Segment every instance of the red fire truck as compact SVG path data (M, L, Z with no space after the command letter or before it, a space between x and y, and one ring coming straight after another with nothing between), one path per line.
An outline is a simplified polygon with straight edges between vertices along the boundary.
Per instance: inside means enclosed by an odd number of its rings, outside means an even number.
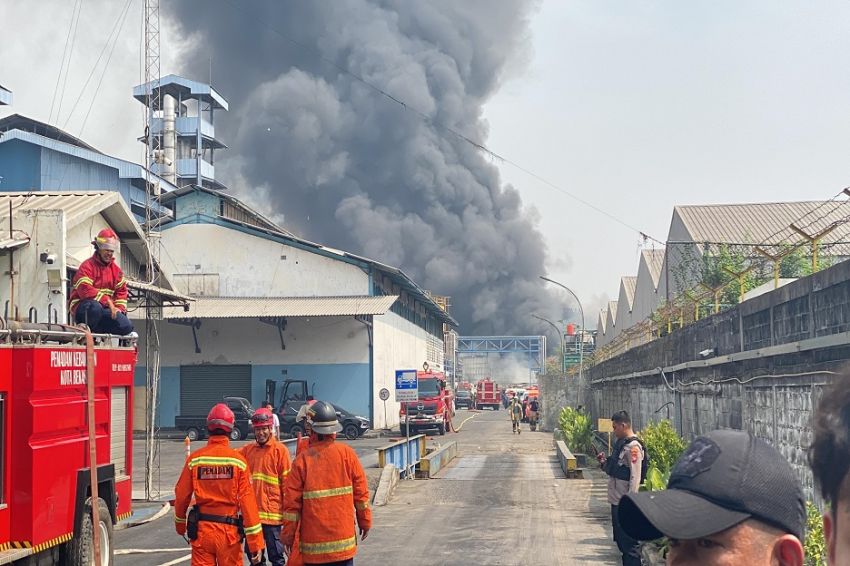
M0 321L0 564L40 565L60 563L77 566L94 564L94 530L98 531L101 566L112 564L112 530L115 523L131 513L132 399L133 378L137 355L135 339L95 336L98 343L87 351L85 334L77 328L63 325L8 322ZM91 468L90 427L94 429L96 460L96 477ZM89 402L88 371L93 371L93 412ZM93 526L93 506L97 506L98 524ZM91 496L96 482L96 499Z
M485 378L477 382L476 387L476 399L475 408L479 410L489 406L492 410L499 410L501 405L500 391L496 383L489 379Z
M454 415L453 395L446 385L445 375L441 372L423 371L417 371L418 385L418 401L401 403L400 412L400 428L402 435L407 434L408 428L411 434L418 430L435 429L440 435L444 435L446 431L451 429L451 420Z

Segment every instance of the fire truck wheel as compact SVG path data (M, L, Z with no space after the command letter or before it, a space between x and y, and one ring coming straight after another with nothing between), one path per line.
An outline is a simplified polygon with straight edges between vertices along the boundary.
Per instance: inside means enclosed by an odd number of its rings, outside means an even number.
M65 559L62 563L68 566L90 566L94 563L93 548L93 528L90 503L86 506L79 533L65 545ZM109 510L104 500L98 497L98 502L101 566L113 566L113 526Z

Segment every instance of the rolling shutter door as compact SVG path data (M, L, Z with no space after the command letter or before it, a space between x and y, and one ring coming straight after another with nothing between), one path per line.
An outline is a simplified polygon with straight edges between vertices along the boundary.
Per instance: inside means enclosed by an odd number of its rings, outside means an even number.
M127 424L127 387L111 387L110 423L111 461L114 465L115 473L116 477L127 476L126 462L127 444L126 446Z
M223 397L228 396L243 397L251 401L251 365L196 365L194 366L180 366L180 414L185 416L200 415L207 415L212 406L222 401Z

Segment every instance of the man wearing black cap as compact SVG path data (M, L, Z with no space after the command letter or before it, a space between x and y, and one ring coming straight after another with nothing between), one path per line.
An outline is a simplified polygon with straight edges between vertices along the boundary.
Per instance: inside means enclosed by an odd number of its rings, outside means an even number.
M790 465L780 453L762 440L742 431L718 430L695 439L675 464L666 490L625 495L619 506L619 518L624 530L637 540L653 540L666 536L671 541L666 564L679 566L700 564L762 566L802 566L804 558L803 544L806 518L803 493Z
M836 381L832 388L824 392L815 417L813 442L809 450L809 462L817 485L826 504L826 508L823 518L824 533L827 549L827 562L832 566L850 563L850 380L844 378Z

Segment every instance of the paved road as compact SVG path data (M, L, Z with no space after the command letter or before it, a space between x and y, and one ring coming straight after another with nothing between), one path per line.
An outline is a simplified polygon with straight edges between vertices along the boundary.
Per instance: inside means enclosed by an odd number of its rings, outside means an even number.
M460 434L444 437L459 441L460 457L435 480L402 481L389 505L374 509L374 530L360 548L357 559L364 564L401 563L411 565L441 565L618 564L616 550L610 539L609 510L605 500L605 480L598 475L592 479L570 480L564 478L552 451L551 433L529 432L527 426L522 434L514 436L505 412L485 411L464 426Z
M599 476L583 480L566 480L554 459L550 434L525 431L519 436L513 435L505 412L485 411L465 424L461 433L438 437L435 441L454 440L459 441L460 455L439 479L402 481L390 505L374 509L374 530L360 548L357 560L358 564L452 565L617 564L615 548L611 542L604 480ZM185 544L173 531L173 518L171 514L151 523L115 533L116 549L158 549L155 554L116 555L115 566L143 566L188 563L189 553ZM163 442L160 459L162 484L173 486L183 460L182 442ZM375 447L386 443L386 439L361 439L352 443L366 466L376 465ZM375 478L380 470L370 467L366 471ZM140 457L144 452L143 442L135 447ZM475 413L459 411L462 418Z

